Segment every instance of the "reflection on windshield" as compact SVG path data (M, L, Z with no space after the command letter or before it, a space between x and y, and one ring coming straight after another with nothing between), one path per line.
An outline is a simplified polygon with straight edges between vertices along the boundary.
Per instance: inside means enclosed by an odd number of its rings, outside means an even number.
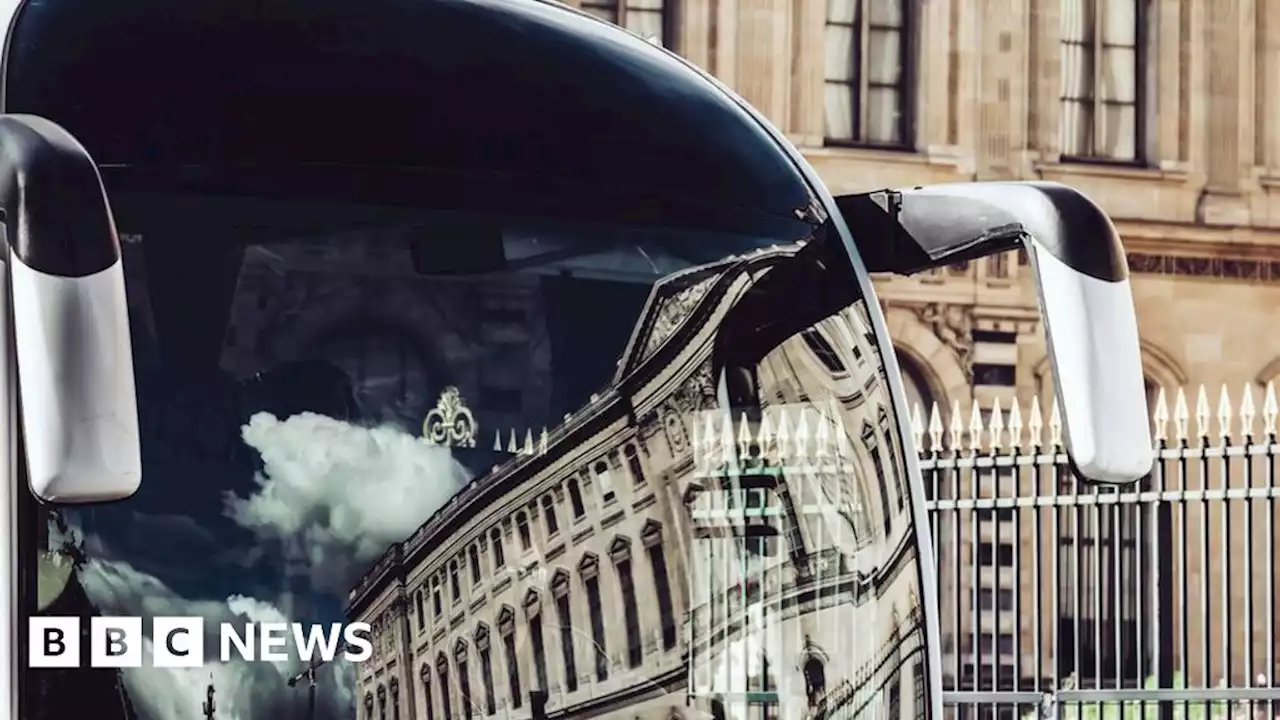
M740 253L762 240L700 237L694 258L657 232L512 224L503 230L509 268L477 275L422 275L402 232L265 229L267 219L242 220L251 243L231 245L223 232L170 232L171 224L135 212L139 241L126 247L147 479L137 497L115 506L70 511L49 541L67 557L52 564L40 586L54 597L45 611L315 622L366 621L374 626L374 657L355 666L339 660L315 668L316 718L527 718L538 707L553 717L795 717L915 716L925 705L912 530L897 422L864 301L841 272L784 237L777 248ZM196 717L213 686L220 718L302 717L307 701L302 660L281 665L210 662L198 669L140 667L121 672L125 716L161 720ZM594 254L586 242L595 231L611 239Z

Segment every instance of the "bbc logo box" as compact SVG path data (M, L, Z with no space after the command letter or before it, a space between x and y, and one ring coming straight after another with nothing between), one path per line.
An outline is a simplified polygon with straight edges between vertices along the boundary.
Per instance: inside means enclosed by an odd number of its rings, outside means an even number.
M77 617L33 617L29 619L28 663L31 668L72 668L85 666L86 654L89 667L112 668L130 668L143 666L142 651L145 639L141 617L90 617L86 628L82 619ZM152 621L152 665L158 667L198 667L204 664L204 619L197 617L154 617Z

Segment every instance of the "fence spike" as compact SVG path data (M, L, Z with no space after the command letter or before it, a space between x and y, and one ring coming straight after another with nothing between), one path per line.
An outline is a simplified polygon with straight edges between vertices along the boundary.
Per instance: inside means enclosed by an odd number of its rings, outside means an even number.
M1042 447L1043 431L1043 418L1038 396L1033 396L1030 411L1030 416L1028 425L1029 435L1029 440L1033 449Z
M931 441L931 450L935 452L941 452L942 448L943 426L940 409L938 403L934 401L931 408L928 429Z
M1166 393L1165 387L1161 386L1158 392L1156 405L1152 416L1154 428L1154 433L1156 441L1163 441L1168 439L1167 434L1169 415Z
M1209 436L1209 406L1207 398L1207 393L1204 384L1199 384L1196 397L1195 414L1197 436L1203 438Z
M734 461L734 444L735 442L732 425L732 418L730 412L723 412L723 421L721 425L720 437L722 461L728 466L732 466Z
M1002 447L1003 443L1004 426L1000 403L997 397L993 404L989 425L990 435L990 446L993 451L998 450Z
M1011 404L1008 426L1011 447L1017 449L1022 449L1022 434L1023 424L1021 415L1020 406L1016 397L1013 397Z
M785 408L780 408L778 414L778 421L774 436L774 440L776 447L776 452L780 462L789 459L791 450L790 441L791 433Z
M502 450L501 436L499 430L495 430L495 438L493 448L494 452L501 452Z
M758 434L757 443L760 449L761 457L770 457L776 448L776 444L772 424L768 413L762 413Z
M1269 436L1276 434L1276 425L1277 415L1280 414L1280 406L1277 401L1274 381L1269 381L1266 388L1263 406L1264 432Z
M1050 438L1050 444L1055 448L1059 448L1063 446L1062 429L1062 418L1058 399L1055 393L1052 403L1049 422Z
M1243 389L1240 411L1241 429L1242 437L1247 440L1253 437L1254 431L1254 421L1256 417L1256 412L1253 397L1253 390L1252 383L1246 382Z
M969 449L975 451L981 450L982 445L983 425L981 413L977 403L975 401L971 407L969 426L970 439L969 437Z
M807 459L808 447L810 432L808 425L807 416L804 412L800 412L793 435L793 439L795 444L795 458L802 460Z
M523 450L523 455L532 455L535 449L531 427L526 432Z
M963 424L960 415L960 406L958 400L953 400L949 433L950 447L954 453L961 448L961 439L963 435Z
M516 434L513 428L510 431L507 449L507 453L515 454L518 452L518 448L516 440Z
M914 444L918 450L923 449L923 442L925 429L923 423L921 407L919 403L913 403L912 411L910 419Z
M752 435L750 431L748 418L745 412L740 413L739 426L737 437L738 453L740 458L744 460L748 460L751 445L753 440Z
M1226 383L1221 386L1217 411L1219 423L1220 436L1224 441L1231 436L1231 430L1232 408L1229 398Z
M1189 419L1189 411L1186 397L1185 388L1179 387L1175 398L1174 419L1176 430L1176 439L1181 442L1189 439L1188 429Z
M815 436L817 446L815 455L819 457L825 457L830 455L830 448L831 434L830 430L831 422L830 415L825 407L819 415L817 430Z

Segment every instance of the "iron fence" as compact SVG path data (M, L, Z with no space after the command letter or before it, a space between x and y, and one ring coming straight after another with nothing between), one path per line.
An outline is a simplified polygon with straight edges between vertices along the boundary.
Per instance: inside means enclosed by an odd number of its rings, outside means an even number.
M1276 523L1280 515L1276 391L1269 384L1255 406L1256 391L1249 387L1234 401L1224 387L1213 404L1202 386L1189 404L1185 391L1159 392L1152 415L1157 459L1150 475L1134 486L1117 488L1088 485L1074 473L1065 454L1057 403L1045 419L1035 401L1025 416L1018 405L962 414L957 403L946 413L935 406L926 419L917 407L912 422L922 462L939 582L943 644L944 701L949 719L1064 717L1081 720L1251 720L1280 718L1280 669L1277 665Z

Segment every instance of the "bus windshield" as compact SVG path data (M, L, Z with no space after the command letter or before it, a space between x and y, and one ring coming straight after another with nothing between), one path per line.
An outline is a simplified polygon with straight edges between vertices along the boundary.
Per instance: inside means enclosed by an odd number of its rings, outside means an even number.
M912 504L898 417L864 298L851 278L806 255L823 234L799 223L793 236L765 237L558 219L290 201L132 195L112 198L122 239L142 430L144 481L136 497L106 506L52 510L31 552L40 556L39 613L142 617L148 638L155 617L205 617L204 656L196 667L158 667L158 642L144 641L138 668L35 671L24 717L130 717L158 720L211 716L241 720L298 717L392 720L549 716L687 717L691 707L716 717L797 717L790 708L848 718L881 706L891 719L923 716L928 702ZM227 656L217 623L369 623L369 656L355 661L286 644L278 663Z

